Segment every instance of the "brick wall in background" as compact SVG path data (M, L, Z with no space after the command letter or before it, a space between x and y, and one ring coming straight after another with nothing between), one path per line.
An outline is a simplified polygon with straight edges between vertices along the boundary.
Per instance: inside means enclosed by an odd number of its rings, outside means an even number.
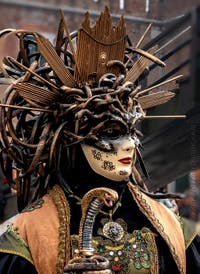
M191 9L195 5L200 4L200 0L189 0L191 1L173 0L84 0L86 1L78 0L36 0L32 1L24 0L17 0L5 1L0 1L0 28L11 27L17 28L26 25L37 25L40 30L40 28L45 28L51 32L55 32L58 19L58 11L55 9L62 8L67 9L67 7L77 9L94 11L99 12L103 9L105 5L109 6L111 13L116 14L123 14L126 16L134 16L149 20L153 19L156 20L168 19L184 13ZM69 12L65 12L71 30L78 28L83 17L82 12L76 13ZM126 23L132 25L132 23L129 19Z
M6 1L0 1L0 29L9 28L24 29L37 31L45 33L56 34L59 21L59 13L58 9L60 8L64 10L70 32L79 28L86 10L90 10L94 13L99 14L103 10L106 5L109 7L112 14L124 14L125 16L138 16L142 18L148 17L148 13L145 12L145 0L133 0L135 1L127 0L115 0L110 1L106 0L88 0L84 1L80 0L53 0L31 1L31 6L28 0L13 0L8 2ZM137 22L130 20L126 20L127 28L132 40L137 41L147 25L147 23ZM15 44L11 43L10 48L15 47ZM2 46L0 46L1 54L3 50ZM97 16L93 15L91 21ZM113 19L114 23L119 19ZM7 52L7 45L5 49Z
M126 22L128 30L131 36L131 38L137 41L141 32L145 29L149 21L154 20L155 22L154 26L155 30L154 33L160 31L159 20L166 19L182 14L189 10L193 5L198 4L200 0L195 0L186 1L176 0L109 0L45 0L40 1L38 0L32 1L22 0L0 1L0 29L9 28L23 28L53 33L56 33L59 19L59 15L58 8L64 9L70 32L78 28L83 19L84 10L90 10L99 14L106 4L110 9L111 13L117 15L124 14L125 18L129 18ZM138 20L134 20L136 16Z
M188 0L184 1L178 0L160 0L160 11L161 19L165 19L183 14L189 11L195 6L200 5L200 0Z
M88 0L84 1L80 0L68 0L52 1L54 0L31 1L31 3L35 3L35 7L27 0L18 0L13 0L6 3L8 1L0 1L0 8L1 12L0 21L0 28L2 29L6 27L12 27L17 28L22 26L20 25L31 24L35 24L39 26L47 28L50 31L55 32L57 24L58 13L57 8L63 8L67 10L67 7L77 9L92 10L98 13L103 9L105 5L109 6L111 13L116 14L122 14L132 16L136 16L149 18L149 14L145 12L145 0L122 0L124 1L118 0L97 0L99 1L92 0ZM83 13L74 13L65 11L69 26L72 30L78 28L83 17ZM157 18L156 14L153 18ZM153 2L158 2L154 0Z

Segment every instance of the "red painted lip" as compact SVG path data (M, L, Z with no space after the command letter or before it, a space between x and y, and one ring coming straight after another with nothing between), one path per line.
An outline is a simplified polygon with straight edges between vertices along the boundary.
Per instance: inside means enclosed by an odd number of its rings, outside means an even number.
M132 160L132 158L131 157L127 157L119 160L118 161L124 164L131 164Z

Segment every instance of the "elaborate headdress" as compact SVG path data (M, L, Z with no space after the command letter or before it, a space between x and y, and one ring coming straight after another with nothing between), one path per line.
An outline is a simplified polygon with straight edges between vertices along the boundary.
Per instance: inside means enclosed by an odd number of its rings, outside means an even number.
M147 95L149 89L142 90L139 81L147 67L153 62L164 67L163 62L153 55L157 48L156 45L145 52L139 47L145 34L134 48L127 35L123 18L122 16L117 26L113 26L107 7L93 27L90 26L89 13L86 14L82 26L77 32L69 33L66 22L62 13L55 46L39 33L20 30L7 29L0 33L0 39L14 33L19 41L19 53L16 59L9 57L4 58L1 68L1 82L9 85L2 100L0 117L0 123L2 139L2 151L7 152L15 163L16 173L16 182L18 193L18 202L20 210L27 204L31 179L34 175L38 189L48 187L50 170L55 170L62 148L74 145L84 140L108 150L110 149L102 142L99 132L108 122L119 123L121 128L126 132L132 130L137 134L135 127L136 121L144 117L143 110L164 103L173 97L174 93L166 91L155 92Z

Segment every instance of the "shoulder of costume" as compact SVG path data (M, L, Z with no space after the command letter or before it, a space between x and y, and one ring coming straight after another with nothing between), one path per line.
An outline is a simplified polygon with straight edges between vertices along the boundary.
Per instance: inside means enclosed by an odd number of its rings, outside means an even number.
M33 260L29 249L27 244L26 243L23 239L18 232L16 228L15 228L11 225L9 225L6 231L6 232L3 233L0 238L0 252L3 253L15 255L19 256L25 259L31 263L32 264L33 264Z
M4 229L3 233L0 238L0 252L10 254L16 255L21 257L33 264L33 260L26 239L22 236L26 233L21 233L21 231L30 230L31 226L33 230L35 226L35 220L36 218L40 219L40 212L39 212L42 207L45 208L47 199L46 198L46 194L45 197L36 201L28 206L20 213L13 218L12 218L10 223L9 219L4 225Z
M184 236L186 249L188 248L196 236L200 234L200 222L196 222L188 219L186 218L181 218L181 224Z
M44 197L31 204L27 207L19 214L16 217L13 221L8 227L6 231L1 235L0 240L0 252L16 255L22 257L28 261L33 264L33 259L35 255L31 255L33 246L39 246L43 238L51 239L52 235L53 234L57 235L57 239L59 236L59 229L61 220L59 215L62 214L62 210L63 204L67 204L65 196L62 190L59 186L55 185ZM65 212L69 215L68 211Z

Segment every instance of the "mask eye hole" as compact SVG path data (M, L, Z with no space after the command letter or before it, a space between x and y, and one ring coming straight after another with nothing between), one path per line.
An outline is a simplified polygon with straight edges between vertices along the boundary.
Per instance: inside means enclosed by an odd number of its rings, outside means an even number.
M121 131L119 129L107 128L109 129L105 129L101 134L101 137L104 138L108 137L109 138L119 138L121 135Z
M122 136L127 134L126 129L121 125L114 123L115 124L110 124L101 129L98 133L99 137L103 139L116 139Z

